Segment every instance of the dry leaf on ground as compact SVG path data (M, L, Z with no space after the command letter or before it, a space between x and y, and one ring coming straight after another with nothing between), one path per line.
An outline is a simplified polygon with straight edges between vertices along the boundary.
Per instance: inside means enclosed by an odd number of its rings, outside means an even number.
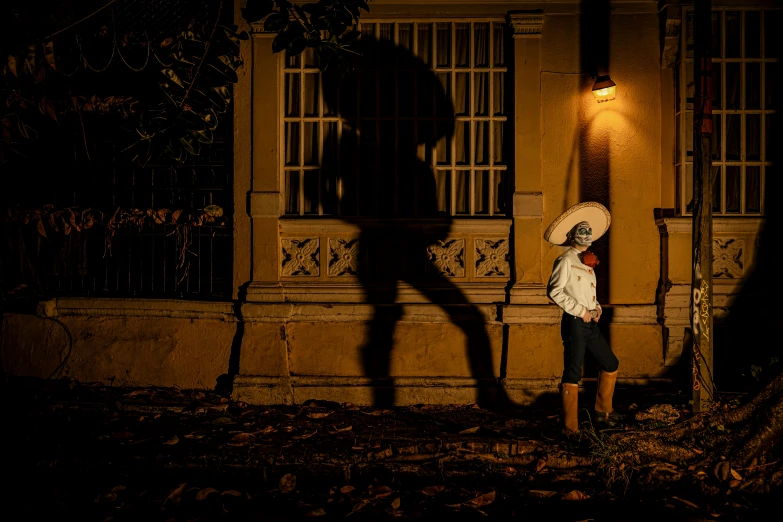
M547 463L545 460L541 459L540 458L537 462L536 467L536 473L540 472L542 470L546 467Z
M253 435L264 435L277 432L277 429L276 429L270 425L267 425L266 427L253 433L255 434Z
M307 433L299 435L296 435L292 436L292 439L301 440L306 439L311 437L317 433L317 430L311 433Z
M354 505L350 513L354 513L359 511L366 507L366 506L370 504L370 500L365 499L361 499L358 503Z
M106 494L100 495L95 499L95 503L109 503L115 501L117 497L116 493L111 492Z
M165 500L164 503L170 501L173 503L178 503L187 483L182 483L173 490L170 493Z
M371 488L371 494L376 498L380 498L388 496L392 493L393 490L386 486L382 485L375 487Z
M420 490L421 493L428 496L432 496L443 491L446 487L443 485L435 485L437 486L432 486L426 487Z
M251 434L247 433L239 433L235 435L234 435L231 440L233 442L240 443L253 442L255 441L255 437Z
M530 490L529 493L531 496L544 498L548 498L553 496L557 494L557 492L555 491L543 490Z
M376 410L365 412L366 415L376 416L380 416L387 415L394 412L392 410L384 409L378 409L380 410Z
M322 516L326 514L324 508L318 508L304 514L306 515L303 516L313 517L318 516Z
M562 500L572 501L585 500L590 498L589 496L578 490L573 490L563 495Z
M352 492L355 488L354 487L350 485L347 485L340 488L340 492L344 494L348 494Z
M495 490L481 495L480 495L475 498L470 500L463 503L463 505L470 507L482 507L491 504L495 500L496 494Z
M290 473L288 473L281 478L279 482L279 489L284 493L289 493L293 491L296 487L296 476Z
M214 419L211 423L211 424L216 425L223 425L234 424L233 420L227 417L221 417Z
M241 497L242 495L242 493L238 491L234 490L226 490L221 493L221 495L227 495L237 497Z
M175 435L175 436L168 440L163 443L163 444L170 445L174 445L178 443L179 442L179 438Z
M460 431L459 434L475 434L480 428L480 426L476 426L474 427L473 427Z
M209 495L212 493L216 493L220 492L218 490L214 488L209 487L199 490L199 491L196 496L196 500L204 500Z
M674 496L671 497L671 498L678 501L691 508L695 509L699 509L699 506L694 503L684 499Z
M319 419L324 418L332 414L333 412L329 411L331 412L320 412L308 413L306 416L309 418L315 419Z
M391 504L392 509L396 510L399 509L400 505L401 505L401 501L399 497L398 497L394 499Z

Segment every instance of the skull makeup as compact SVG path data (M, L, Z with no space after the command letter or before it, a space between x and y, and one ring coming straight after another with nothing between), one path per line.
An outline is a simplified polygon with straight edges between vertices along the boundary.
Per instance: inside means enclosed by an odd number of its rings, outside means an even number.
M580 246L590 246L592 243L592 229L590 225L587 221L582 221L572 228L568 235L569 239Z

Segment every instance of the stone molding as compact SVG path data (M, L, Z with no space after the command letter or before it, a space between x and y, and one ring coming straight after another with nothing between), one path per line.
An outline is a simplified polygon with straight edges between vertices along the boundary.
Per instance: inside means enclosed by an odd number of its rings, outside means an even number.
M690 283L672 284L666 295L666 299L662 317L660 318L662 325L668 333L664 346L664 367L676 366L682 356L686 341L686 332L691 326L691 320L690 297L692 288ZM713 316L717 324L728 316L734 300L742 288L741 280L733 279L713 279Z
M369 322L374 318L375 306L369 304L331 303L244 303L241 308L241 312L244 322L306 322L310 323L331 322ZM439 305L428 303L402 304L404 313L399 322L406 323L453 323L451 316ZM498 306L493 304L480 304L475 306L483 316L486 324L499 324L498 317ZM465 305L453 305L453 309Z
M190 301L170 299L61 298L40 301L36 315L43 317L79 316L160 317L217 320L232 322L240 320L235 313L235 304L231 302ZM369 322L374 316L374 306L366 303L308 302L247 302L241 304L239 314L244 322ZM493 303L474 304L485 318L486 324L555 324L560 321L561 311L555 304L533 305L505 305ZM400 323L448 323L453 321L450 315L439 305L427 301L419 303L400 303L405 308ZM622 306L607 306L606 310L613 309L612 324L655 324L655 305L626 305ZM667 320L676 320L681 314L687 324L689 285L674 285L670 294L672 307L667 307L675 316L667 316ZM716 285L716 298L722 307L739 290L739 284L721 290L722 285ZM676 298L684 292L681 300Z
M501 319L504 324L556 324L560 322L563 312L556 304L540 305L503 305L501 312ZM609 316L610 324L647 325L657 325L657 309L655 305L605 305L604 310L605 315Z
M548 324L553 325L560 322L562 314L562 310L554 304L548 305L506 305L502 307L502 320L503 324Z
M365 303L366 298L364 286L353 277L346 277L341 278L335 277L328 281L305 281L304 277L296 281L285 281L279 284L262 284L251 283L247 290L247 301L269 303L293 302L308 303L351 303L360 304ZM499 278L485 278L487 281L455 283L471 303L503 303L506 299L507 280ZM397 285L397 302L410 304L431 302L415 286L400 281ZM449 291L448 289L436 286L433 290Z
M766 219L760 217L713 217L713 234L760 234ZM664 232L679 234L692 234L692 217L669 217L656 219L656 225Z
M465 234L508 235L511 228L512 220L508 218L480 218L474 219L456 218L447 220L441 219L382 219L368 218L362 222L368 228L381 231L385 228L402 228L406 226L416 227L420 231L428 228L441 229L445 224L450 226L451 230L449 236L457 236ZM336 237L358 236L362 230L361 226L338 219L332 218L314 219L291 217L283 217L279 219L279 231L284 236L297 236L305 234L309 237L314 237L320 235Z
M527 12L511 12L507 15L509 24L513 31L513 38L540 38L542 35L542 26L544 22L545 14L541 11L531 11Z
M509 302L513 305L545 305L552 304L546 294L546 286L539 284L518 284L510 289L509 293L510 297Z
M161 317L218 320L232 322L237 320L234 311L234 304L230 302L193 301L172 299L128 299L106 298L72 298L68 297L41 301L38 305L37 315L42 317L79 316Z

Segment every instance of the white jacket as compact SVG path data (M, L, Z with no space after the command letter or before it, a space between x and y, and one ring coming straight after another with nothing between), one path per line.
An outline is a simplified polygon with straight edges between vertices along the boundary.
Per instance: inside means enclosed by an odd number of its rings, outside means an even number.
M570 247L567 251L560 255L554 263L553 270L547 286L547 296L568 314L578 317L584 316L585 311L599 309L601 308L596 299L596 277L593 269L581 262L578 249Z

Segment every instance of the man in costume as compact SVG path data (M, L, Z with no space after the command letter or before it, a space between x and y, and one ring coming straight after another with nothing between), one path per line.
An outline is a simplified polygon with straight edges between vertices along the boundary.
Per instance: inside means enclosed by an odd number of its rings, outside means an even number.
M596 299L596 276L593 268L597 262L595 256L587 251L592 243L607 232L612 218L604 206L595 202L584 202L571 207L554 221L545 232L544 239L556 245L570 245L557 259L547 286L547 296L562 309L561 332L564 349L564 369L560 385L565 435L578 434L578 386L581 379L585 351L589 351L600 365L598 389L593 412L593 421L605 425L612 425L623 417L613 410L612 402L619 362L597 326L603 310Z

